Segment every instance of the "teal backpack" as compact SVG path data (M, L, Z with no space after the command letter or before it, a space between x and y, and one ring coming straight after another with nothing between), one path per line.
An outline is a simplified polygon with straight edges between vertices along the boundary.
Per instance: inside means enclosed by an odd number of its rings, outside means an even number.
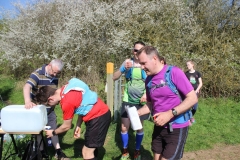
M151 75L150 80L148 84L147 85L148 90L158 88L162 87L167 85L171 90L173 92L181 99L182 102L183 100L183 99L179 93L179 92L176 87L174 83L172 82L171 77L171 71L173 67L174 66L168 66L168 67L165 74L165 81L166 83L164 84L160 83L156 85L151 86L152 81L152 77ZM172 124L175 123L181 124L186 122L192 118L192 114L191 110L190 110L186 111L186 112L179 115L172 121L168 123L168 127L170 132L172 132L173 131Z

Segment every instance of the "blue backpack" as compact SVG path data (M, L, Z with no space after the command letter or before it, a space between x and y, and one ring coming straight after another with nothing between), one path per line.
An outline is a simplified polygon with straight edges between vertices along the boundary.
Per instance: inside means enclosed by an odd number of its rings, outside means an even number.
M159 88L167 85L171 90L173 92L181 99L182 102L183 100L176 87L174 83L172 82L171 77L171 71L173 67L174 66L168 66L165 74L165 81L166 83L164 84L160 83L156 85L152 86L151 85L152 77L151 75L150 80L148 84L147 83L147 87L150 91L150 89ZM172 124L175 123L181 124L187 122L192 117L192 113L191 110L190 110L186 111L186 112L179 115L172 121L168 123L168 126L171 133L173 131Z

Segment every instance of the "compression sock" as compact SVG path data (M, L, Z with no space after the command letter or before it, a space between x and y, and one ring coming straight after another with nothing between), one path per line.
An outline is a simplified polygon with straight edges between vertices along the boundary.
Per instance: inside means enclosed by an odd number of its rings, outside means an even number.
M142 133L136 133L136 150L140 150L141 144L143 139L144 133L145 132L140 132Z
M123 144L123 148L126 149L128 146L128 141L129 139L128 132L124 133L121 132L121 135Z

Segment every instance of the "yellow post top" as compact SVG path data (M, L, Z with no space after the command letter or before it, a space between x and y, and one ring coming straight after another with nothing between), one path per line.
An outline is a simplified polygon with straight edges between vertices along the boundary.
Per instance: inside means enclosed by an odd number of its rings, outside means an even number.
M108 63L107 64L107 74L109 74L113 73L114 69L114 64L110 62Z

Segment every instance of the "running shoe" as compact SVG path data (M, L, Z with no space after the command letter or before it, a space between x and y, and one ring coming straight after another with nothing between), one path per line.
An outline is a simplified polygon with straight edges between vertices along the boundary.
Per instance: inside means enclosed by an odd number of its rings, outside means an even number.
M56 152L55 157L57 160L70 160L70 158L69 158L62 152L58 155Z
M44 151L46 150L42 150L41 152L42 160L49 160L49 155L46 155L48 154Z
M127 160L129 157L129 153L127 148L123 150L123 152L122 156L120 160Z
M134 153L134 160L141 160L141 157L140 150L135 150Z

